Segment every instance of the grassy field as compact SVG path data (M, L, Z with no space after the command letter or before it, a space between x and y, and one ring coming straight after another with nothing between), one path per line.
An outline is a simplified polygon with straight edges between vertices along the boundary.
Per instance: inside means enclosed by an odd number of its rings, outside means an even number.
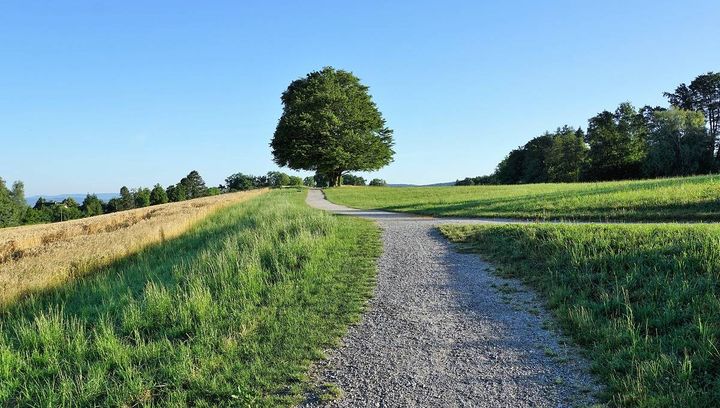
M308 386L305 376L310 362L320 357L323 349L336 343L350 321L357 319L371 290L379 248L379 229L366 220L333 216L304 206L305 191L287 190L271 192L212 214L180 236L149 248L43 294L33 294L5 308L0 315L0 406L276 406L297 403Z
M467 250L479 253L496 266L500 274L521 278L544 295L565 331L587 350L594 369L608 385L609 398L613 405L647 407L701 407L720 406L720 285L720 225L585 225L531 224L495 226L442 226L441 232Z
M440 216L490 217L546 220L637 221L720 221L720 176L699 176L693 177L652 180L594 183L544 184L458 187L423 187L405 188L383 187L344 187L324 190L328 199L336 203L363 209L380 209Z
M217 210L250 199L268 190L253 191L227 194L137 209L59 223L34 225L0 229L0 308L27 292L47 289L61 284L88 271L138 251L149 245L175 237L185 232L198 221Z

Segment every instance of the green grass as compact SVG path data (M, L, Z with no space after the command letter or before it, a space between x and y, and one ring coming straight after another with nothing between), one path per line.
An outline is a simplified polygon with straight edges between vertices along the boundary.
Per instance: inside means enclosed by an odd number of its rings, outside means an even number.
M271 406L295 404L309 387L306 375L310 362L322 357L322 350L335 344L350 322L358 318L371 291L379 249L379 229L367 221L346 217L336 217L304 206L305 191L275 191L210 216L184 236L146 250L59 289L34 295L0 312L0 406Z
M551 219L604 221L720 221L720 176L698 176L693 177L651 180L593 183L544 184L458 187L344 187L325 190L328 199L336 203L363 209L380 209L440 216L484 217L514 218L546 220Z
M528 224L512 225L441 226L443 233L466 250L478 253L494 264L502 275L521 278L542 294L564 330L580 345L586 349L594 370L608 386L606 398L615 406L664 407L701 407L720 406L720 266L720 225L597 225Z

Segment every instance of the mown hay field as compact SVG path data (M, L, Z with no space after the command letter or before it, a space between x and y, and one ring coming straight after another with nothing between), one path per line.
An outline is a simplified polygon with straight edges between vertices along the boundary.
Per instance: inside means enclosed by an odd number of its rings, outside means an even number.
M152 244L158 243L182 234L198 221L214 211L258 196L268 190L256 190L208 197L148 207L58 223L26 226L0 229L0 306L6 305L26 293L52 288L97 267L134 253Z

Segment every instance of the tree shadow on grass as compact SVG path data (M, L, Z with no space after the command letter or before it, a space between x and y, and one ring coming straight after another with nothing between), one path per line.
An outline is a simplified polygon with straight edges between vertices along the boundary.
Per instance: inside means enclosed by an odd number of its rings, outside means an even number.
M701 222L720 221L720 200L709 199L701 202L689 203L648 204L644 203L619 203L615 205L588 205L578 209L559 209L553 208L545 210L542 203L552 203L559 199L568 198L567 194L558 192L507 198L481 199L449 204L439 204L429 203L419 208L416 204L384 206L379 210L408 212L439 217L508 217L524 219L557 220L638 222L687 221ZM528 203L537 203L537 207L534 207Z
M577 244L566 247L561 241L548 244L552 240L544 237L544 231L555 227L543 226L533 227L533 234L524 234L509 226L479 230L463 240L473 246L465 251L479 253L503 269L501 275L519 279L533 288L554 307L553 312L565 330L586 352L617 401L630 401L635 398L634 389L648 389L648 394L642 398L676 398L693 400L692 406L717 406L717 393L707 391L716 388L718 366L714 363L716 350L706 346L705 334L697 329L697 322L703 322L714 337L718 312L716 276L708 265L708 254L717 253L706 245L717 240L718 232L715 227L651 226L640 227L592 226L602 237L603 244L570 235L564 238ZM472 292L463 291L463 280L457 279L459 304L472 311ZM659 379L638 368L648 364L666 365L668 374ZM587 325L572 312L579 306L587 310L593 324ZM688 358L695 370L680 382L681 368ZM682 382L684 386L671 396L667 393ZM589 227L567 226L569 230ZM626 378L634 378L631 383L624 382ZM576 264L579 255L583 262Z

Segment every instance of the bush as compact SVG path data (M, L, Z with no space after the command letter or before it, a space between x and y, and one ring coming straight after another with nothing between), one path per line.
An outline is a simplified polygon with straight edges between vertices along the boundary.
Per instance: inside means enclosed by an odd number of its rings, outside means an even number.
M455 181L455 186L463 186L484 185L490 185L499 184L497 177L494 175L485 175L487 176L467 177L464 179Z
M360 176L356 176L351 174L346 174L342 176L342 184L347 185L362 186L366 185L366 182L364 178Z
M297 176L289 176L289 181L288 185L291 186L302 186L303 184L303 180L301 177Z

